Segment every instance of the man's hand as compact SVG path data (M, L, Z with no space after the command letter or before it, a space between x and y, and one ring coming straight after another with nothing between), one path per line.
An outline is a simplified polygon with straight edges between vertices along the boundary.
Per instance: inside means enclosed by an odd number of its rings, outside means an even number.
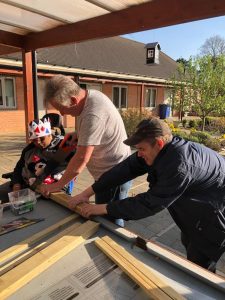
M57 192L61 190L61 187L56 183L58 182L51 184L46 185L48 184L43 184L38 187L38 192L42 194L43 196L47 198L49 197L50 193L55 192Z
M106 205L107 204L89 204L85 203L80 205L80 213L83 217L88 218L92 215L103 215L107 214Z
M72 196L68 203L70 209L71 207L71 209L75 208L75 206L81 203L89 203L89 196L88 198L85 194L84 196L84 193L81 193L77 195L73 197Z

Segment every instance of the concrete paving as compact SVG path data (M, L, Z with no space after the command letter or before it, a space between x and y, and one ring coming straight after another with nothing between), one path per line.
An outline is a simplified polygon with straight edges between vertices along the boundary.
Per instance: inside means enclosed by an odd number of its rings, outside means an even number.
M127 221L126 224L127 229L138 234L144 238L153 240L165 246L179 254L185 256L185 250L180 241L180 233L179 229L173 221L167 210L161 212L154 216L136 221ZM8 180L2 178L2 174L12 171L19 158L21 151L25 145L25 137L22 133L20 134L0 135L0 192L5 193ZM78 178L75 185L74 194L77 194L93 183L93 180L86 168ZM134 195L145 191L148 189L148 185L146 181L146 175L134 179L132 187L130 191L130 195ZM225 253L218 263L218 274L225 276ZM91 200L94 201L93 197Z

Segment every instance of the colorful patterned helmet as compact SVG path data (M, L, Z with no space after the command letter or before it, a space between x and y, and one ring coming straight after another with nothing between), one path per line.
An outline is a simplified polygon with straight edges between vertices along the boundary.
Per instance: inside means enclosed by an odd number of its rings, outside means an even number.
M51 124L49 120L45 119L41 120L42 119L37 119L30 122L29 127L29 139L33 140L34 139L41 137L46 136L51 134Z

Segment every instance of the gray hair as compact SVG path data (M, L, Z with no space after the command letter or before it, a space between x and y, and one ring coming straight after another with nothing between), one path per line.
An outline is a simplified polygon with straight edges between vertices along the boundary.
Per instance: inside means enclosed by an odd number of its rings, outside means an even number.
M155 145L157 140L158 139L159 139L163 140L165 145L171 142L173 138L172 132L171 134L165 134L164 136L160 136L152 138L147 138L143 140L147 142L151 145Z
M44 95L44 99L45 103L48 103L49 101L53 101L62 105L70 105L72 96L76 96L78 95L80 91L80 87L70 78L66 76L62 75L56 75L47 81L45 86Z

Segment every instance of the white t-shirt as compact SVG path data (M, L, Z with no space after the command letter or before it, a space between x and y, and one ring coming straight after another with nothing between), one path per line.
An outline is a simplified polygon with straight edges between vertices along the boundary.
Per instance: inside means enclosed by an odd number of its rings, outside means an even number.
M95 90L88 90L87 96L83 111L77 120L78 146L86 146L90 145L95 146L90 160L87 165L88 170L94 178L96 180L105 172L122 161L130 155L130 147L124 144L123 142L127 137L124 125L121 116L112 102L108 97L99 91Z

